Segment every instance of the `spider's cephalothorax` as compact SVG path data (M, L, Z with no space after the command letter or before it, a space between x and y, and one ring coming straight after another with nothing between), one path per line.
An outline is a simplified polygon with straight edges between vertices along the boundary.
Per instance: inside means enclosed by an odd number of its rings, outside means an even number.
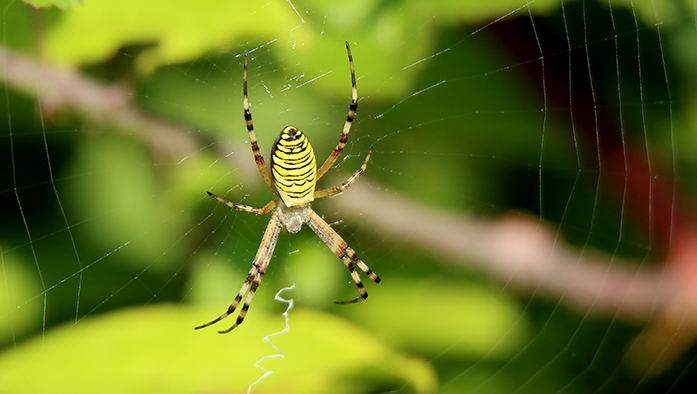
M349 132L357 107L357 89L353 62L348 41L346 43L351 74L352 90L352 98L345 124L338 144L321 167L317 169L315 156L307 137L295 127L291 126L284 128L275 143L271 152L270 173L260 152L253 126L247 92L247 69L248 55L245 51L243 86L244 117L250 138L251 147L258 168L267 186L279 197L262 208L257 208L230 202L209 192L210 196L234 209L259 214L266 214L276 208L272 215L246 280L226 312L212 321L195 328L200 329L218 322L233 313L243 298L247 294L245 301L235 323L229 329L218 332L223 333L229 332L243 322L258 287L271 259L279 234L283 228L292 233L298 232L303 224L307 224L346 266L358 288L360 297L356 299L339 303L352 303L365 299L368 295L355 268L355 265L376 283L380 283L380 278L362 261L337 232L310 207L310 203L317 198L333 196L341 193L364 173L373 150L372 145L360 169L340 186L318 191L314 190L316 183L334 164L346 145Z

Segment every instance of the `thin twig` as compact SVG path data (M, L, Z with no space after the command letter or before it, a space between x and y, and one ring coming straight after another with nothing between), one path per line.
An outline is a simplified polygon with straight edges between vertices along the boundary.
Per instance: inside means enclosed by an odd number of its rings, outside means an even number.
M330 199L329 204L345 217L361 217L355 222L403 245L427 250L439 257L442 263L462 269L481 269L518 290L528 293L543 294L566 301L585 312L589 310L627 317L645 319L669 303L677 294L676 282L660 268L642 266L641 262L625 260L598 251L578 250L564 242L558 235L558 231L536 218L522 214L512 214L496 220L475 219L463 213L457 214L418 204L392 193L387 193L372 180L371 186L358 182L342 197Z
M60 69L55 66L40 62L28 56L12 51L0 46L0 80L4 80L8 87L37 99L45 112L49 114L64 108L71 109L90 122L99 126L112 128L116 131L144 139L150 146L154 156L159 159L168 158L175 162L198 151L201 146L207 146L212 144L208 136L170 121L164 120L140 110L132 101L133 93L121 86L104 84L74 70ZM246 147L225 144L226 152L219 151L221 157L227 157L233 167L241 169L242 176L251 178L255 169L250 167L241 155L228 155L230 150L248 149Z

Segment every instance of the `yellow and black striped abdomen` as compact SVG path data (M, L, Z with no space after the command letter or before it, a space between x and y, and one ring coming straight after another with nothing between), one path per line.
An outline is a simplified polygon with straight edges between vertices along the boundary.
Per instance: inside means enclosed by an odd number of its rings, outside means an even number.
M300 206L313 201L317 170L314 152L306 136L299 130L292 126L288 126L282 131L272 149L270 165L273 182L280 197L286 206Z

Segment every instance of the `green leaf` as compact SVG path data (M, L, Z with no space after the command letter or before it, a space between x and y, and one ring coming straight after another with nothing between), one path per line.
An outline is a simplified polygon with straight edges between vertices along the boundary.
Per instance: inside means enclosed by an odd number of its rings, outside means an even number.
M166 0L107 0L103 1L91 1L64 13L62 20L53 26L44 44L44 55L53 62L70 65L100 62L115 54L118 49L126 45L145 44L156 44L139 54L136 63L140 72L149 73L161 65L192 60L211 50L223 48L231 44L233 39L241 37L273 37L285 41L292 40L290 30L300 22L293 10L283 0L272 0L257 8L254 2L239 2L223 0L214 0L195 2L173 2ZM298 37L306 36L302 27L295 32ZM242 52L242 48L231 50Z
M52 62L73 66L102 62L115 55L120 48L131 45L152 45L138 54L135 61L137 71L146 75L163 65L193 61L211 53L231 53L240 56L245 49L261 48L271 44L287 75L301 74L301 82L311 81L314 88L327 93L336 93L336 86L345 86L346 80L344 40L351 43L363 95L378 91L384 97L400 97L408 89L422 67L422 60L433 54L433 45L443 26L457 26L465 22L476 24L515 10L527 12L519 0L501 0L491 3L453 1L431 2L389 2L367 1L352 3L349 9L341 2L307 1L300 10L287 1L273 0L263 3L217 0L172 2L165 0L105 0L88 2L64 13L62 19L49 30L43 45L44 56ZM555 0L540 0L530 5L532 12L546 12L557 4Z
M40 326L44 299L37 271L33 263L22 258L21 254L4 251L0 244L0 285L5 290L0 292L0 331L0 344L11 342L23 333Z
M446 350L452 356L507 358L518 352L526 340L528 324L522 317L522 309L513 299L497 291L479 286L440 280L407 280L395 278L383 281L379 289L369 287L370 295L368 300L348 312L355 318L394 347L434 356ZM341 306L347 309L352 306Z
M83 0L23 0L24 3L34 6L36 8L45 8L55 6L59 8L63 9L76 6L83 3Z
M154 393L243 392L264 373L254 365L261 357L278 354L263 338L265 334L281 331L285 325L281 314L270 316L258 309L253 311L243 325L226 335L217 334L216 329L227 328L230 322L224 321L217 327L196 331L192 328L221 312L217 309L201 309L161 305L156 307L134 308L83 320L77 324L68 324L46 333L45 338L40 337L0 354L3 392L90 393ZM370 392L377 388L399 388L407 384L420 393L434 392L436 387L435 372L428 363L395 352L368 333L342 319L321 313L307 310L291 310L290 315L290 330L272 338L273 343L284 352L284 357L270 357L261 362L262 367L274 371L255 386L254 393L346 393Z

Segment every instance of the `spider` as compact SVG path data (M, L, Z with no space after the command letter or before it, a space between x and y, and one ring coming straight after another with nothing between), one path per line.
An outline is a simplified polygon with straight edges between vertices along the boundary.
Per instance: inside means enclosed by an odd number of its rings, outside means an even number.
M248 52L245 51L243 82L243 92L244 116L250 139L251 146L257 166L266 184L277 197L262 208L253 207L230 202L210 192L206 192L216 200L234 209L259 214L267 214L275 208L267 227L247 278L233 301L225 313L208 323L195 327L195 329L205 328L224 319L234 312L246 294L246 299L235 323L228 330L220 330L219 333L226 333L231 331L243 322L271 258L281 230L285 228L289 233L298 233L303 223L307 224L347 267L358 289L360 297L349 301L336 302L340 304L353 303L366 299L368 295L354 266L355 264L376 283L380 283L380 279L356 254L336 231L311 208L310 204L314 199L333 196L341 193L364 173L373 150L371 147L361 167L340 186L324 190L315 191L316 182L332 167L346 145L348 136L357 107L357 91L353 60L348 42L346 42L352 85L352 98L347 117L338 145L318 170L313 150L306 136L296 127L288 126L283 129L271 150L270 175L258 146L253 126L247 91Z

